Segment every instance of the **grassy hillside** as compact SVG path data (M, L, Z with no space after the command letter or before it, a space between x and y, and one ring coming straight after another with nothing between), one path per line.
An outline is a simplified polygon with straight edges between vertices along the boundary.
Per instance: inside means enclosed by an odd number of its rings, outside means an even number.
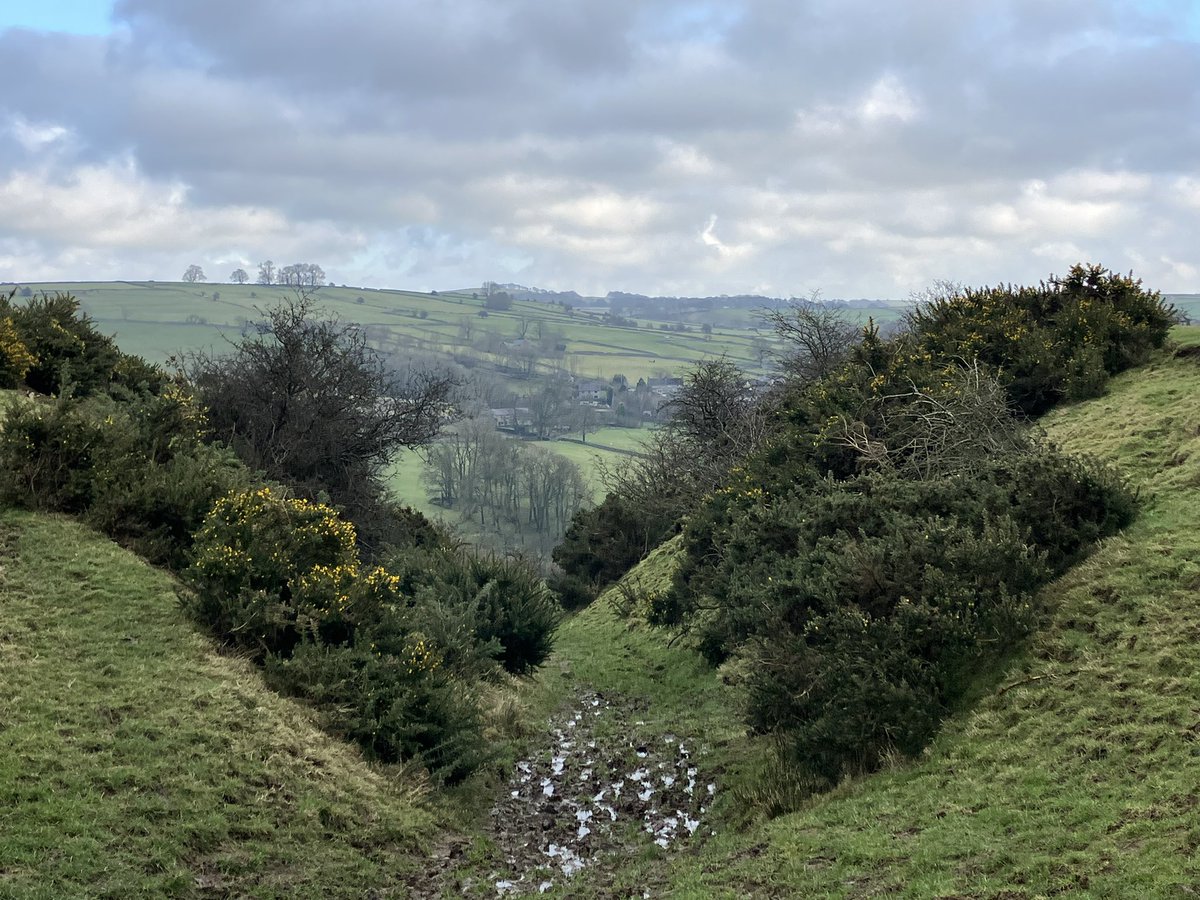
M354 750L319 731L308 712L264 688L256 670L243 660L219 655L179 611L174 582L110 542L65 519L3 511L0 515L0 866L0 895L13 898L278 896L303 897L406 895L405 881L413 872L417 839L432 826L423 788L403 771L368 766Z
M605 324L599 314L565 309L547 304L518 301L507 311L489 311L486 319L479 316L484 303L467 292L432 294L406 291L324 287L317 294L321 306L348 321L373 327L386 346L417 352L450 353L470 342L462 329L469 324L472 338L488 329L513 339L523 332L536 336L540 327L560 335L567 348L559 364L585 377L608 379L619 373L631 379L678 373L699 360L725 355L749 370L759 366L751 344L758 335L752 323L743 328L717 327L711 336L701 334L698 326L688 334L660 331L656 322L641 321L636 329ZM74 282L29 284L33 292L60 291L72 293L105 333L114 333L122 349L159 362L182 350L220 347L223 336L236 336L243 322L259 318L258 310L290 295L290 289L252 285L145 282Z
M683 897L796 896L862 897L883 894L917 897L1186 896L1200 880L1200 790L1200 467L1200 355L1163 354L1148 368L1118 376L1106 397L1058 411L1043 422L1051 437L1071 450L1090 451L1121 466L1141 492L1144 509L1135 524L1045 591L1046 620L1030 650L996 678L976 707L954 718L924 755L805 802L798 811L744 830L726 825L677 857L644 853L616 873L584 870L572 894L604 896L650 884L651 895ZM714 695L716 676L700 672L691 652L617 618L601 603L565 627L559 664L601 691L633 691L653 710L684 710L676 730L713 735L726 760L740 760L742 772L730 771L725 788L763 798L763 782L754 779L756 745L739 734L732 712ZM1200 329L1179 329L1180 344L1200 345ZM664 578L661 559L649 562L652 584Z

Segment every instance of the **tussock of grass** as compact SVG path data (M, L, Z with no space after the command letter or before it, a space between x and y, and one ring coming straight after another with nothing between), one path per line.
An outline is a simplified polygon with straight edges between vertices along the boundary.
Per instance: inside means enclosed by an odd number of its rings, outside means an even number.
M0 512L0 770L0 894L6 897L132 896L364 896L370 889L405 896L402 878L412 868L417 838L432 825L420 781L408 773L369 766L349 747L321 733L306 710L268 691L249 662L219 655L180 613L172 580L85 528L60 518Z

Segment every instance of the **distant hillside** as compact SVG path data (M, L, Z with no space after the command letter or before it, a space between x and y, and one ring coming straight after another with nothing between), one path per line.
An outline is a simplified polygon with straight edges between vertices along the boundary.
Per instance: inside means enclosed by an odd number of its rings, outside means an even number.
M1189 318L1191 322L1200 322L1200 294L1166 294L1166 299L1182 311Z
M743 324L716 325L706 334L697 322L681 330L664 321L643 319L630 323L611 322L603 314L540 302L517 300L507 309L485 309L485 299L477 292L426 293L325 286L315 294L323 308L347 321L361 324L370 342L382 351L410 358L422 355L489 369L512 382L558 370L585 378L608 380L620 373L633 382L642 377L676 375L698 361L723 355L750 371L762 371L759 344L766 337L748 317ZM182 351L222 347L223 338L253 328L262 310L291 293L281 286L147 282L25 283L17 286L20 294L61 291L77 295L83 309L107 332L115 334L122 348L158 362Z

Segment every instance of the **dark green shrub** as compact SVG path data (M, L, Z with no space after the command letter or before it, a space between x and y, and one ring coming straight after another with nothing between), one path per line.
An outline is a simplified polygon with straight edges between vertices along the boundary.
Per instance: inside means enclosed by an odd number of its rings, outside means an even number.
M1096 541L1115 533L1132 522L1136 514L1137 497L1118 472L1092 458L1066 455L1048 445L1027 454L997 462L993 477L1001 479L1008 489L1011 516L1029 533L1031 543L1043 551L1056 571L1062 571L1080 559Z
M410 635L404 646L394 652L360 642L352 646L327 646L306 640L287 658L268 656L266 667L269 681L280 690L305 698L323 710L331 728L363 746L372 756L383 761L418 760L438 779L455 783L473 772L488 759L478 709L463 683L442 668L439 654L419 635Z
M79 514L91 524L154 562L180 569L186 564L192 536L219 497L248 484L249 474L228 451L199 443L204 418L187 393L170 384L158 395L137 393L120 402L101 394L81 401L66 396L51 402L16 400L10 407L7 424L0 438L0 497L12 504Z
M164 369L136 355L121 353L112 372L109 391L116 399L130 400L148 395L159 395L173 385L178 388L179 386Z
M20 507L75 513L83 512L92 503L99 467L120 465L127 442L112 421L97 420L83 409L78 401L63 397L51 403L18 398L9 403L0 432L0 501Z
M618 580L635 565L667 535L652 523L653 518L638 510L626 498L610 492L598 506L580 510L575 514L560 543L552 552L552 558L570 580L558 580L556 590L562 599L564 608L572 609L587 605L605 586Z
M273 685L315 703L334 728L382 760L417 759L439 778L455 782L485 761L479 712L467 686L485 673L478 662L484 655L475 628L492 609L486 601L496 579L482 586L464 616L454 620L447 607L433 607L427 596L453 568L447 560L458 558L448 551L407 550L408 571L398 574L359 565L353 527L327 506L283 496L268 487L220 499L197 536L194 562L188 574L197 591L191 609L219 635L261 656ZM421 631L422 626L434 626L435 638Z
M920 480L895 469L840 479L810 477L788 489L776 483L777 495L762 489L748 470L714 496L687 521L683 535L684 557L668 592L655 598L648 611L652 621L685 630L702 653L714 663L734 656L743 660L747 721L754 729L774 734L790 759L827 783L848 772L872 768L890 751L913 752L925 744L947 711L960 702L982 670L1021 643L1033 625L1033 593L1093 542L1129 522L1134 500L1113 473L1094 463L1063 456L1052 447L1031 443L982 460L971 470Z
M24 377L24 383L31 389L43 394L58 394L68 382L76 396L84 396L107 388L121 355L112 339L96 330L89 317L79 312L79 303L73 296L59 293L31 298L23 305L12 306L7 313L22 341L34 358Z
M456 541L452 534L441 525L430 520L421 513L392 499L383 485L372 479L361 483L347 507L341 507L344 516L352 518L357 532L360 550L367 559L386 560L392 553L412 548L433 550L455 546Z
M525 560L481 556L453 549L425 550L417 548L397 552L387 559L386 567L398 580L404 593L411 597L410 620L443 651L447 667L475 678L494 676L497 663L510 673L525 674L538 666L549 656L561 614L553 593L542 582L536 570Z
M1058 403L1095 396L1102 392L1109 376L1144 361L1152 349L1161 347L1178 314L1158 293L1144 290L1140 281L1096 266L1074 265L1066 277L1052 279L1035 287L1004 286L963 290L935 298L913 310L909 323L919 346L938 360L977 359L998 370L1015 406L1029 415L1040 415Z
M939 725L945 713L931 665L913 652L907 631L933 631L940 624L914 610L905 610L898 620L874 621L851 608L840 608L813 620L799 639L780 636L769 639L749 657L747 688L747 721L755 730L777 734L786 759L831 784L844 774L874 769L891 750L917 753Z
M552 650L554 634L560 621L561 613L553 596L531 565L522 560L480 556L443 554L435 588L440 592L440 601L454 609L465 610L473 622L476 639L485 646L492 642L499 646L498 661L512 674L525 674L543 663Z
M547 579L547 585L557 598L560 606L565 610L572 611L584 608L592 603L597 597L599 592L593 584L577 576L563 572L559 572L554 574Z
M228 448L197 444L162 461L137 457L126 467L108 470L97 486L92 502L84 514L86 521L152 562L179 571L188 566L193 537L217 501L232 492L249 490L251 475Z

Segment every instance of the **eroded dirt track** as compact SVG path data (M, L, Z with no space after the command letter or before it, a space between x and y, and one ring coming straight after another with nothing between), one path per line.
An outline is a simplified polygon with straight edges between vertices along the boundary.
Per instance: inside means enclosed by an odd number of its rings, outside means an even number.
M677 850L712 830L705 821L717 789L717 776L704 765L709 750L702 743L670 733L656 732L643 720L644 710L624 699L584 689L550 724L538 751L518 761L490 813L486 826L488 851L484 859L462 860L462 847L444 851L432 862L433 876L419 896L519 897L561 891L584 871L602 881L628 857L655 845L662 851Z

